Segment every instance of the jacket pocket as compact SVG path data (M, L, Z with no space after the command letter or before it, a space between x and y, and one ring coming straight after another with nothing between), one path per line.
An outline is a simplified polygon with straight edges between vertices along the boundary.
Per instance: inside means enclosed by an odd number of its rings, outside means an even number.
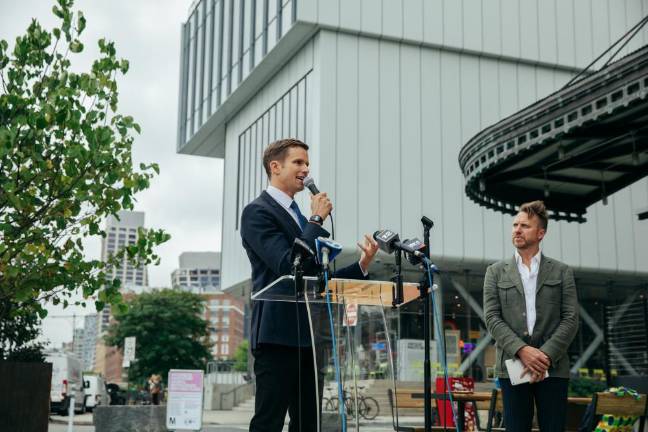
M509 301L509 297L511 297L511 301L513 301L513 291L512 291L515 287L515 283L508 281L497 281L497 286L501 303L506 305Z
M546 303L557 305L561 305L562 295L562 281L558 279L554 280L549 279L544 281L543 286L542 294L539 300Z

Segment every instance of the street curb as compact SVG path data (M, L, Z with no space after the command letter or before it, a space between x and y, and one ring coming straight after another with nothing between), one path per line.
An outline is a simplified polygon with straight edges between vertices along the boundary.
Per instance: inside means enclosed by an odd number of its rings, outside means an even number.
M49 419L49 423L67 425L69 421L61 419L57 418L54 418L50 416ZM83 422L75 421L74 420L73 425L78 426L94 426L94 422L81 421Z

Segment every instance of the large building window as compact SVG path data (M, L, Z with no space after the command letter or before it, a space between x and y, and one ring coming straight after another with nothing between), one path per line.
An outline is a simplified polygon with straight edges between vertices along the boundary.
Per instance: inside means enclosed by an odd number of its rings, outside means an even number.
M238 171L236 227L239 229L240 216L243 208L260 194L267 187L268 181L267 176L262 166L262 153L269 143L282 138L294 138L305 140L307 130L307 113L306 109L308 74L306 74L247 128L239 135L238 152Z
M188 141L209 118L290 28L296 19L296 0L202 0L197 3L183 27L182 36L182 70L180 87L181 91L179 134L180 146Z

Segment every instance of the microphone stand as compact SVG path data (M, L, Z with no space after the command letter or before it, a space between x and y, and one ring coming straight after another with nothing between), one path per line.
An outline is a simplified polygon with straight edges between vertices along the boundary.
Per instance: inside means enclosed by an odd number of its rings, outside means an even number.
M298 368L298 402L299 424L299 430L301 430L302 409L301 400L302 399L301 392L301 333L300 329L301 325L300 321L299 298L299 294L304 292L304 282L303 278L304 274L302 263L302 253L297 253L294 259L293 264L295 307L297 326L297 346ZM308 293L304 293L305 296Z
M403 286L401 257L402 253L400 249L394 250L395 260L395 273L391 280L396 284L396 289L393 295L392 307L395 308L404 302Z
M302 256L299 253L295 258L293 262L293 271L294 279L295 297L297 301L299 295L303 290L303 279L304 273L301 260Z
M432 395L430 350L431 340L431 335L430 328L431 324L430 309L430 292L429 279L434 274L427 274L431 271L428 266L424 264L424 275L419 286L420 292L420 299L423 303L424 347L424 428L425 432L430 432L432 429ZM423 234L425 246L424 253L427 259L430 260L430 231L433 225L432 221L424 216L421 220L424 228L424 234Z

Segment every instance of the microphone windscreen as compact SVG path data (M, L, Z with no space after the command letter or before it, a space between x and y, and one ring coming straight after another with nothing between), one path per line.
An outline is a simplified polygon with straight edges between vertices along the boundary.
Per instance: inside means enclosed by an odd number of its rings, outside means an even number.
M319 261L322 262L322 248L324 247L328 248L329 252L328 258L330 263L341 253L342 249L342 245L334 241L324 237L319 237L315 240L316 248L317 252Z
M316 186L314 181L311 176L306 176L308 177L305 177L303 182L305 187L306 187L310 190L313 195L316 195L320 193L320 192Z
M380 230L375 232L373 236L377 243L380 249L389 254L391 254L394 250L393 243L399 240L398 234L390 230Z

